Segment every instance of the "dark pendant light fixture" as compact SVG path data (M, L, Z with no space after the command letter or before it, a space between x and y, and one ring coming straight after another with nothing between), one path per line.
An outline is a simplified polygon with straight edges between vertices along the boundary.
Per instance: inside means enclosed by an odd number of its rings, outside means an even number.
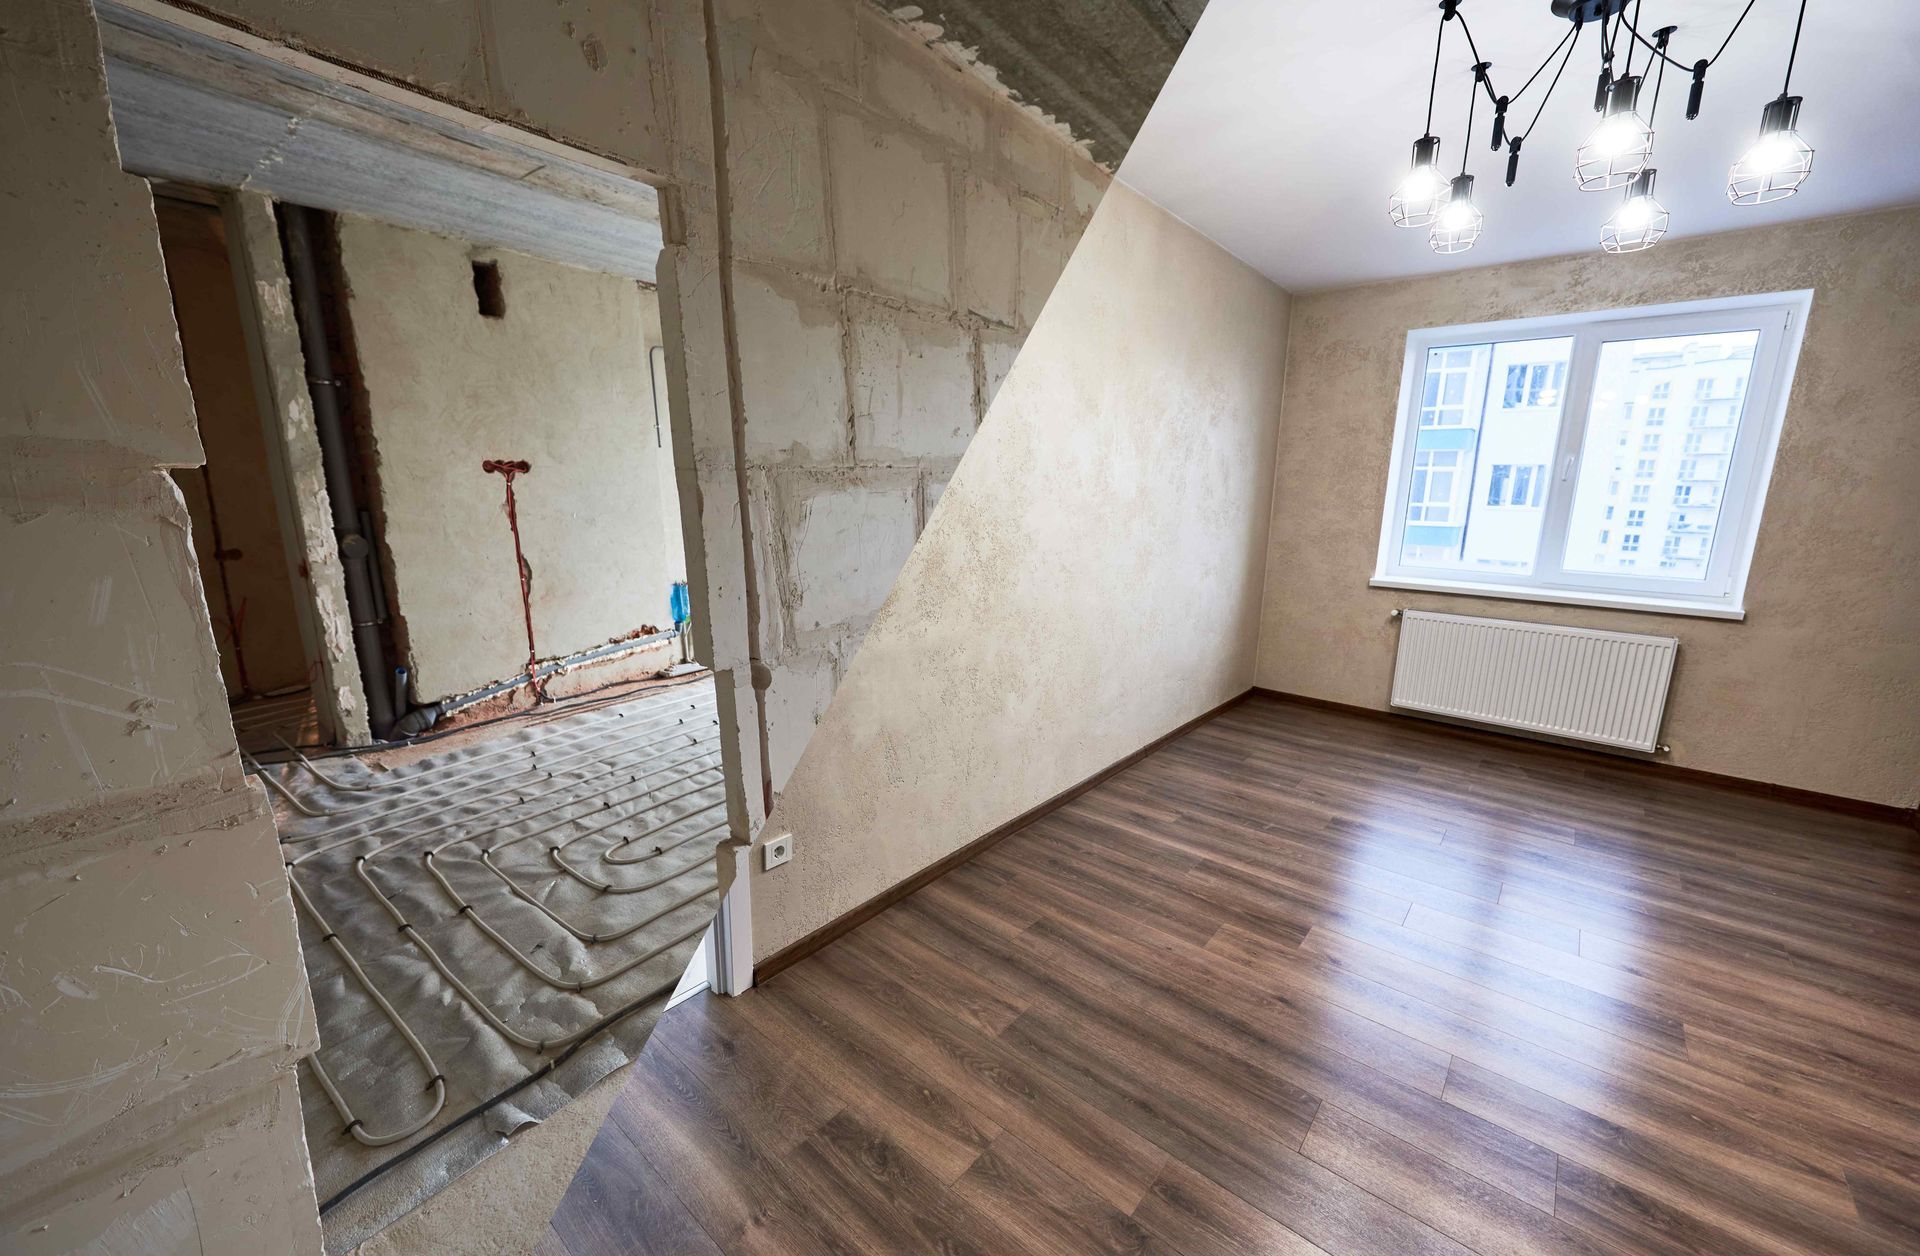
M1603 225L1599 241L1604 252L1611 253L1637 252L1653 246L1667 233L1669 222L1669 213L1654 197L1656 170L1648 164L1627 183L1622 203ZM1647 113L1649 138L1657 115L1666 64L1664 57L1670 38L1677 28L1670 26L1655 32L1655 52L1663 58L1657 68L1652 100Z
M1640 76L1627 75L1613 80L1609 85L1602 119L1577 151L1575 177L1581 189L1589 191L1611 189L1628 183L1645 169L1653 148L1654 132L1637 110L1642 80Z
M1497 93L1461 8L1463 0L1441 0L1425 130L1414 143L1411 167L1389 198L1389 218L1398 227L1428 226L1430 247L1448 255L1470 249L1482 232L1483 215L1473 198L1473 177L1468 170L1477 97L1484 92L1494 111L1490 147L1507 151L1505 182L1510 187L1518 177L1522 147L1541 118L1588 25L1599 31L1600 61L1594 104L1602 118L1575 154L1575 176L1582 190L1624 189L1624 196L1602 228L1600 245L1608 253L1634 252L1650 247L1667 233L1670 215L1654 196L1652 153L1660 91L1668 64L1691 76L1685 117L1697 118L1703 104L1707 73L1729 46L1757 0L1748 1L1712 56L1683 63L1668 54L1673 25L1644 36L1638 17L1645 0L1550 0L1552 12L1571 26L1516 93ZM1764 108L1759 137L1728 173L1727 193L1734 204L1762 204L1794 194L1811 171L1813 150L1797 132L1801 98L1790 94L1791 77L1805 15L1805 0L1801 1L1782 94ZM1473 80L1459 174L1448 182L1439 171L1440 138L1431 129L1447 23L1457 20L1472 57ZM1550 66L1556 66L1525 128L1518 128L1516 106ZM1656 74L1650 105L1642 114L1642 95L1648 73ZM1637 74L1633 65L1637 49L1644 49L1650 60Z
M1447 21L1455 15L1459 0L1445 0L1434 53L1425 131L1413 144L1411 169L1389 198L1389 217L1396 226L1415 228L1429 226L1448 200L1448 185L1438 166L1440 141L1432 132L1432 119L1440 60Z
M1800 136L1797 129L1802 98L1790 94L1791 77L1805 11L1805 0L1801 2L1782 93L1763 108L1759 134L1753 145L1730 169L1727 190L1729 200L1736 205L1764 204L1794 195L1811 172L1814 151Z
M1480 236L1483 224L1483 214L1474 203L1472 193L1474 177L1467 173L1468 153L1463 151L1460 173L1451 180L1445 202L1434 217L1429 234L1429 245L1435 252L1445 255L1469 250ZM1474 111L1479 96L1477 92L1471 96L1465 134L1471 137ZM1484 84L1489 63L1479 61L1475 66L1476 82Z
M1411 170L1391 194L1389 202L1390 217L1396 226L1414 228L1430 225L1447 200L1448 181L1438 168L1439 138L1427 134L1415 142Z
M1484 216L1472 200L1474 177L1464 173L1452 179L1447 202L1434 219L1429 236L1429 243L1434 252L1445 255L1462 252L1470 249L1481 234Z

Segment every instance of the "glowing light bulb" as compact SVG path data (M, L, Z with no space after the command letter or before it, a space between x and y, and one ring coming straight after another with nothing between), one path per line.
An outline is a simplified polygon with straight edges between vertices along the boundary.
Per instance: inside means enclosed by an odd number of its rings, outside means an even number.
M1436 253L1447 254L1462 252L1472 247L1482 231L1483 215L1472 200L1473 176L1462 174L1451 181L1448 200L1435 216L1429 237L1430 246Z
M1636 230L1644 226L1651 218L1654 211L1648 199L1641 197L1635 197L1623 204L1613 217L1616 225L1623 229Z
M1653 132L1637 111L1637 101L1642 79L1636 75L1614 80L1608 90L1605 115L1576 153L1576 179L1583 190L1602 190L1620 186L1630 181L1645 168L1653 143Z
M1444 181L1431 166L1422 166L1414 169L1403 179L1396 192L1405 199L1432 199L1444 186Z
M1610 160L1627 152L1640 140L1644 125L1634 112L1604 119L1591 134L1587 142L1587 147L1600 157Z
M1756 140L1730 170L1727 189L1730 201L1737 205L1763 204L1795 194L1811 172L1814 152L1796 130L1801 97L1783 95L1768 103L1763 111L1760 132Z
M1799 145L1797 132L1777 132L1763 137L1755 142L1743 159L1744 163L1757 173L1772 175L1786 169L1796 158Z
M1389 216L1394 225L1410 228L1430 225L1446 200L1447 184L1437 167L1439 138L1429 135L1415 142L1411 169L1389 197Z
M1649 167L1634 178L1627 189L1625 199L1603 226L1600 241L1602 249L1609 253L1635 252L1650 247L1661 239L1667 231L1669 219L1668 211L1655 199L1653 193L1656 171Z

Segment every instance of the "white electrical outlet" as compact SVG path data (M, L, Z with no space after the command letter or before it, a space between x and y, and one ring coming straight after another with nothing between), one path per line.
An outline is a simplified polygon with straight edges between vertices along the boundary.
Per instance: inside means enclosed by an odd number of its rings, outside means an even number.
M793 835L784 834L767 841L763 846L763 869L771 870L786 863L791 859L793 851Z

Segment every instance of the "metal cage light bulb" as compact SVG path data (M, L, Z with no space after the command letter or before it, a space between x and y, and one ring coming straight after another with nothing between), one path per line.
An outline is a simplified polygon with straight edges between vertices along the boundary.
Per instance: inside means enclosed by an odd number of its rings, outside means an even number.
M1636 109L1643 77L1632 75L1614 80L1609 88L1604 116L1577 151L1575 177L1581 189L1589 191L1612 189L1628 183L1647 167L1655 134Z
M1389 217L1396 226L1413 228L1429 226L1446 203L1448 183L1438 168L1440 138L1428 134L1413 143L1411 168L1391 195L1389 201Z
M1797 126L1802 97L1783 94L1764 106L1758 138L1729 171L1727 195L1734 205L1759 205L1794 195L1811 172L1815 151L1798 135Z
M1607 220L1601 232L1600 244L1603 251L1616 254L1634 252L1652 247L1667 233L1670 213L1653 197L1656 169L1648 167L1631 181L1621 204Z
M1429 243L1434 252L1445 255L1469 250L1480 236L1483 225L1483 214L1473 202L1472 193L1474 179L1473 175L1463 174L1451 180L1448 200L1434 218L1429 235Z

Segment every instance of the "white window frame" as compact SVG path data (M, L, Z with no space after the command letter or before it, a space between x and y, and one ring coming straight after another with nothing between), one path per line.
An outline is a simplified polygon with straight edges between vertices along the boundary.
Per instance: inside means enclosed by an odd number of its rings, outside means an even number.
M1408 332L1380 539L1371 586L1741 620L1752 557L1813 294L1811 289L1691 302L1415 330ZM1562 570L1566 529L1575 491L1595 369L1604 342L1737 329L1758 330L1751 376L1746 379L1745 408L1731 455L1723 490L1714 546L1706 576L1698 581ZM1549 491L1532 572L1524 575L1487 571L1460 575L1401 563L1410 468L1419 434L1419 402L1429 351L1438 348L1566 336L1574 338L1555 457L1549 471Z

